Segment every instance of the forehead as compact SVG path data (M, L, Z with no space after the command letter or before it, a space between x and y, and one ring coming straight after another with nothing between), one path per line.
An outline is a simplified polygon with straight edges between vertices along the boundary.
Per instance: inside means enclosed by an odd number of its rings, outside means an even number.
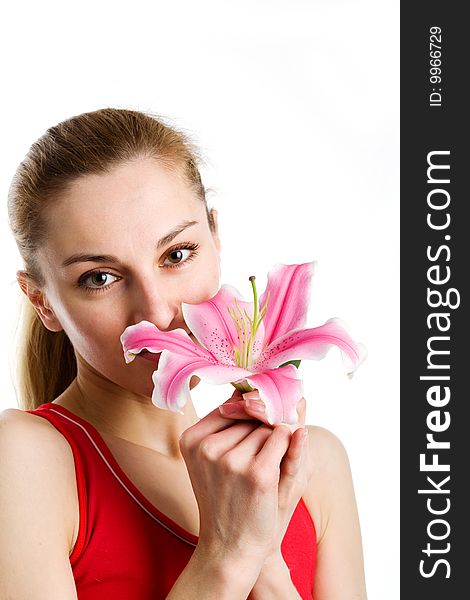
M184 220L196 220L203 222L201 216L205 214L204 204L178 174L159 164L152 158L117 166L107 174L84 176L73 182L66 194L50 205L45 215L48 235L46 245L52 253L62 255L84 249L94 251L105 247L107 252L120 247L151 243Z

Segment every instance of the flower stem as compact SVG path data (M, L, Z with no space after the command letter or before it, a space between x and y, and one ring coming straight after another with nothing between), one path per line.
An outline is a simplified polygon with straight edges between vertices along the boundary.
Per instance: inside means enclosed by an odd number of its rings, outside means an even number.
M246 393L254 390L256 388L254 388L245 380L236 383L232 382L231 381L231 385L235 387L237 389L242 393Z

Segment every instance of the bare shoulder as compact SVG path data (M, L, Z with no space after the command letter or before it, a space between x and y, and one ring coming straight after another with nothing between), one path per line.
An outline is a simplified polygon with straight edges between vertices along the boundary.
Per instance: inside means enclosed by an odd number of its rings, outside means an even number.
M10 408L0 412L0 447L2 457L11 456L18 464L22 463L25 468L48 470L48 481L50 485L57 484L62 490L68 484L76 482L73 452L66 438L47 420L36 415L18 409ZM60 473L60 477L53 475L58 472ZM60 490L52 489L56 493Z
M310 469L309 485L303 498L313 518L317 532L317 538L321 539L324 535L331 512L336 502L340 501L346 492L351 496L352 488L352 476L347 452L341 440L328 429L314 425L307 425L308 432Z
M41 417L16 408L8 408L0 411L0 428L5 432L11 430L11 429L34 428L38 425L40 426L45 425L44 430L55 430L60 437L60 435L50 423Z
M308 425L307 427L309 434L309 448L315 458L314 465L315 470L320 470L326 468L328 464L340 462L341 463L348 462L347 452L342 442L336 435L326 428L314 425Z
M355 598L363 600L367 598L364 569L360 526L350 465L346 449L338 437L329 430L316 426L309 426L309 459L311 463L310 470L311 475L304 499L314 521L317 535L317 566L314 589L314 598Z
M31 494L44 487L44 494L50 496L50 501L54 503L57 514L64 524L71 549L76 538L78 502L74 460L72 450L66 438L48 421L36 415L18 409L11 408L0 411L0 449L5 477L8 470L8 462L15 472L22 472L25 476L23 485L31 487Z
M15 409L6 409L0 413L0 454L2 458L0 472L0 529L2 533L2 543L0 547L0 597L30 598L71 599L77 598L69 558L73 524L70 507L75 484L73 456L67 441L52 425L40 417Z
M349 479L351 475L349 460L346 448L338 437L328 429L318 426L311 426L307 426L309 435L310 472L313 480L312 483L321 483L321 487L318 492L329 490L331 486L327 484L332 483L332 477ZM335 486L339 481L334 481Z
M3 440L3 445L12 444L23 449L21 453L22 456L29 452L34 450L33 456L37 456L35 452L55 452L63 457L66 464L73 467L73 454L69 444L63 435L47 420L39 416L18 409L10 408L0 412L0 436Z

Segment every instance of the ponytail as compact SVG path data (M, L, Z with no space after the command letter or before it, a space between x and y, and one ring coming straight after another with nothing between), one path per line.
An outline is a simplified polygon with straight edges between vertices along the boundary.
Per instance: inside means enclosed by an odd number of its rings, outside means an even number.
M16 379L15 385L18 399L19 409L24 410L33 410L45 403L52 401L66 389L75 377L77 372L76 359L72 345L64 331L54 332L48 330L41 321L36 311L27 297L23 295L18 315L17 330L22 332L18 339L18 355Z

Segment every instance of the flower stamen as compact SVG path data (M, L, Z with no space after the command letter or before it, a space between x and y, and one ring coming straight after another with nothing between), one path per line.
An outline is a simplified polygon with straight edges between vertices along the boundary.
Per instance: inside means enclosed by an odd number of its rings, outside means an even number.
M228 312L236 324L239 341L239 345L234 350L237 365L243 368L249 368L251 364L251 360L254 349L255 338L261 322L266 314L269 298L269 291L265 302L260 312L259 309L258 296L255 281L255 276L250 276L250 280L253 292L253 318L250 317L246 309L241 310L237 300L235 298L235 308L231 307L227 307Z

